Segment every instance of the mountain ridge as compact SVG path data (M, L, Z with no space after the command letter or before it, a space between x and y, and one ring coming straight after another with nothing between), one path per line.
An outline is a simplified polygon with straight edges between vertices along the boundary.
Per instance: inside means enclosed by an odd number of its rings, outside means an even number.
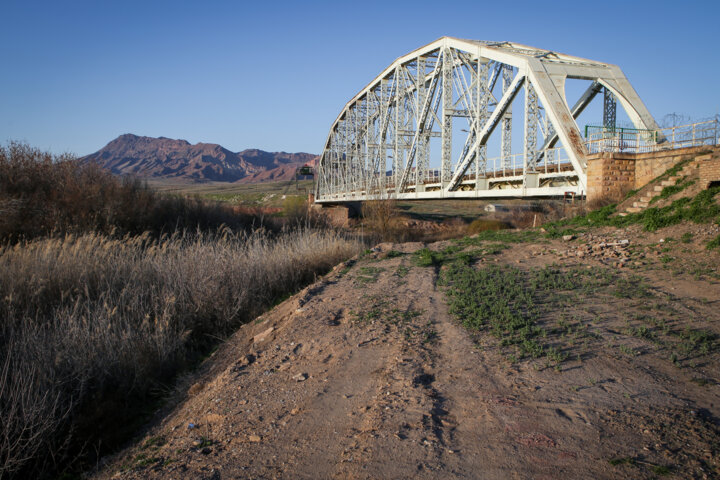
M129 133L118 136L98 151L80 158L80 163L94 163L116 175L132 175L146 178L186 180L195 182L203 181L255 183L293 179L296 168L306 164L315 165L319 157L309 153L267 152L256 148L233 152L218 144L200 142L193 144L183 139L173 139L166 137L148 137Z

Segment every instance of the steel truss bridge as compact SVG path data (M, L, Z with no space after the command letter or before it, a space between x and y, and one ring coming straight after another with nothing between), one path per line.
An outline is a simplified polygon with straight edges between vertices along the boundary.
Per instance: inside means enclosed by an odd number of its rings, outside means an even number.
M404 199L528 197L533 196L584 195L587 185L586 166L589 149L575 120L599 93L604 94L603 125L614 128L617 102L622 106L637 130L655 132L649 140L655 143L664 141L657 124L618 66L508 42L489 42L443 37L398 59L348 102L331 127L317 169L315 193L316 203L331 203L391 198ZM523 152L512 154L513 103L523 104ZM571 107L566 100L565 85L567 78L589 80L591 84ZM494 157L487 156L490 139L500 152ZM452 120L466 119L460 129ZM524 100L515 102L522 89ZM431 154L436 166L431 168Z

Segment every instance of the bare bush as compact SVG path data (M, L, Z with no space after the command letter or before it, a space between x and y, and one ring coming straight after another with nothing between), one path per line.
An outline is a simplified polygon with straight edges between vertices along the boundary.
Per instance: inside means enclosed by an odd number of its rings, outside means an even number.
M539 227L545 223L559 220L563 218L569 218L581 214L584 208L584 204L580 202L572 203L568 203L561 201L548 201L538 202L521 207L523 208L512 207L504 214L499 218L504 222L511 227L520 229Z
M467 227L467 234L472 235L485 231L495 231L510 228L508 224L503 221L495 219L488 219L480 218L471 222Z
M157 235L182 230L212 230L224 225L237 229L247 229L260 223L257 215L233 210L232 206L189 198L163 196L154 192L138 179L128 178L120 179L92 164L81 165L70 155L56 156L21 143L10 142L7 147L0 146L0 239L16 240L33 238L49 234L77 233L90 231L140 234L147 231Z
M362 206L362 216L367 227L376 233L382 240L387 241L393 240L395 236L394 234L397 229L398 218L399 214L396 201L392 199L380 199L378 200L372 200L364 202Z
M0 428L0 476L34 476L51 471L66 455L77 455L79 444L117 446L151 391L197 359L207 348L289 292L293 292L361 248L358 243L331 232L299 229L271 237L264 233L236 234L227 229L210 234L164 236L158 239L147 234L119 239L99 234L71 235L0 247L0 311L5 319L0 328L0 408L3 413ZM66 443L72 433L73 444Z

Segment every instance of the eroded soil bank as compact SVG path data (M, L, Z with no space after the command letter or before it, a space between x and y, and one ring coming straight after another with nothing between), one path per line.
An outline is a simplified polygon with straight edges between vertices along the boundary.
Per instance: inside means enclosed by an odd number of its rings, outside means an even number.
M630 229L601 231L568 241L531 238L517 244L504 237L485 241L441 242L427 246L438 258L422 263L420 243L382 244L373 251L347 263L245 327L207 361L175 409L157 421L140 441L104 464L97 478L652 478L663 475L680 478L718 477L720 397L718 339L720 312L717 254L704 250L704 238L716 232L696 231L692 242L659 241L666 233L650 234ZM455 260L478 270L501 265L529 280L539 341L546 353L535 355L487 329L467 330L449 310L444 273Z

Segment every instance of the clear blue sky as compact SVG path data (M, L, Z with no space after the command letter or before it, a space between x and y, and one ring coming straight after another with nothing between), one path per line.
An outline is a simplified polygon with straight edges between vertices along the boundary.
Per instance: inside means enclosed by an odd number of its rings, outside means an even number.
M0 142L20 140L53 152L92 153L123 132L218 143L234 151L255 147L266 150L319 152L332 122L346 101L396 58L443 35L484 40L508 40L620 65L656 119L674 111L697 119L720 113L720 43L717 36L720 7L716 1L615 1L595 2L451 1L279 2L255 0L251 2L62 1L4 0L0 20Z

